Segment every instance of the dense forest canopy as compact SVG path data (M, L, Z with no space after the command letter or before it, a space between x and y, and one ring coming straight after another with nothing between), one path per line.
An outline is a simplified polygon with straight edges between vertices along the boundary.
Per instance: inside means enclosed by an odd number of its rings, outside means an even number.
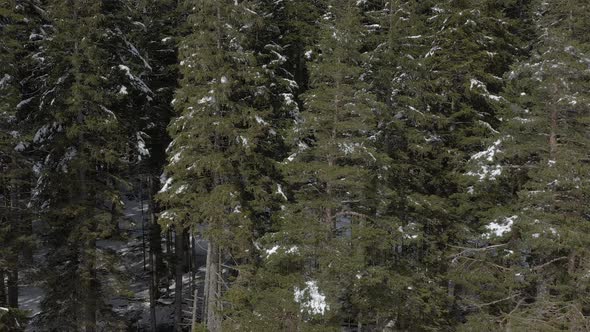
M0 5L0 331L565 331L590 331L590 0L1 0Z

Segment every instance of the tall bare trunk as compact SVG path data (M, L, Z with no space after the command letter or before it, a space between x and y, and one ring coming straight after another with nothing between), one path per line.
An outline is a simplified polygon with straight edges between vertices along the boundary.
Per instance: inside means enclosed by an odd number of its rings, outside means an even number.
M175 252L176 256L175 263L175 331L180 332L182 331L182 320L183 316L182 305L183 277L184 268L183 264L184 256L183 248L184 236L184 232L179 228L176 229L175 236Z
M85 259L85 268L89 279L87 282L87 290L85 308L85 332L92 332L96 331L97 311L98 295L98 284L96 272L95 253L96 240L90 240L87 245Z
M5 276L6 278L5 271L2 269L0 269L0 306L6 306L7 302L6 303L6 298L7 294L6 291Z
M8 288L8 306L12 308L18 308L18 265L16 264L8 270L8 280L7 284Z
M554 109L551 113L551 129L549 141L550 149L550 158L553 160L557 159L556 158L557 146L557 135L558 119L557 110Z
M155 332L157 327L156 308L156 300L159 296L159 284L157 272L158 266L159 266L157 256L161 251L160 241L161 237L160 232L155 219L155 212L154 210L152 177L148 176L148 183L149 196L148 205L149 227L150 230L149 239L149 257L150 279L149 291L150 307L150 321L151 331Z
M157 324L156 313L156 291L158 287L156 280L157 280L156 275L156 269L157 267L155 263L156 261L155 257L151 249L149 252L150 272L149 298L150 302L150 321L151 331L156 331Z
M84 308L84 326L86 332L95 332L96 328L98 296L98 282L96 272L96 239L94 234L96 231L96 224L92 217L85 213L81 217L81 222L90 222L88 238L82 249L83 253L83 262L86 275L86 280L84 280L86 294L83 295L85 299ZM79 195L80 203L84 206L90 204L88 196L88 191L86 183L86 172L83 168L78 171L78 178L80 183L79 188ZM80 140L80 145L82 145L83 137ZM88 217L91 220L83 220Z
M13 247L9 249L8 264L9 262L8 276L8 280L7 284L8 288L8 306L14 308L18 308L18 278L19 256L19 252L17 248ZM18 238L20 231L20 214L18 208L18 186L15 179L13 179L10 191L11 219L10 218L11 227L10 236L14 238Z
M207 329L211 332L221 332L221 320L219 315L220 307L220 280L219 282L220 274L220 268L219 264L220 256L220 250L216 243L210 239L208 246L208 251L206 273L207 284L205 286L205 292L207 296L206 302L207 312Z

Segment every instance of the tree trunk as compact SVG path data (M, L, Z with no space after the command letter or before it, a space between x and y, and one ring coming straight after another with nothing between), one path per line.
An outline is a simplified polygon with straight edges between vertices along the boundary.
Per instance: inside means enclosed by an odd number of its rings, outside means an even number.
M156 213L158 212L156 203L154 201L154 193L160 190L156 187L154 187L154 182L151 176L148 178L150 194L148 205L150 222L149 249L150 255L153 255L153 263L152 274L154 279L153 283L155 287L154 295L156 299L160 297L159 289L160 269L163 265L162 256L162 230L156 219Z
M149 227L150 230L149 239L149 257L150 279L149 291L150 305L150 321L151 331L155 332L157 327L156 310L156 300L159 296L159 283L157 271L159 266L157 257L161 252L161 242L160 244L161 235L160 228L156 221L155 216L153 197L152 193L153 193L152 177L148 176L148 183L149 196L148 205Z
M189 233L185 230L182 234L183 238L183 265L184 271L185 273L190 271L191 263L190 258L191 260L190 239Z
M8 272L8 279L7 283L8 289L8 306L12 308L18 308L18 281L19 251L13 244L9 249L9 256L8 261L9 265ZM20 221L20 215L18 212L18 187L15 180L13 180L13 185L10 190L11 210L11 217L10 221L12 225L9 234L12 239L16 239L19 237L20 229L19 225Z
M197 319L198 299L198 289L194 289L196 290L193 290L193 297L192 309L191 326L191 331L193 331L196 329L197 323Z
M209 279L209 270L211 255L211 245L208 241L207 255L206 257L205 272L206 270L204 284L203 298L202 315L201 315L203 323L207 324L208 311Z
M184 240L184 232L178 227L175 233L175 277L175 331L180 332L182 331L182 317L183 319L182 302L183 278L184 268L183 264L184 258L183 244Z
M95 253L96 240L91 240L87 245L85 257L86 263L86 272L88 275L87 288L85 311L85 332L92 332L96 331L96 318L98 290L98 283L96 274Z
M151 331L156 331L157 324L156 317L156 291L158 287L156 275L156 271L157 267L155 263L156 260L152 251L150 249L149 253L150 273L149 295L150 305L150 319Z
M7 303L6 300L7 292L6 294L5 275L5 271L2 269L0 269L0 306L4 307Z
M82 282L84 294L82 296L84 300L83 311L84 319L83 323L85 332L96 332L96 318L98 290L98 284L96 272L96 223L86 209L92 204L90 199L86 180L87 176L85 168L78 169L78 179L79 183L78 196L73 199L84 208L79 218L78 222L83 223L89 223L88 228L83 235L86 238L82 244L82 248L80 248L82 260L82 266L85 276L82 277ZM79 143L79 149L83 146L84 136L80 134ZM79 115L80 122L84 118Z
M557 146L557 131L558 123L557 114L557 110L553 110L551 113L551 129L549 141L550 149L550 157L552 160L556 160Z
M8 288L8 306L12 308L18 308L18 264L13 265L8 271L8 280L7 284Z
M30 243L25 243L23 250L22 248L23 259L23 263L27 265L27 266L31 266L34 264L33 257L33 245ZM24 227L23 228L23 233L27 236L33 236L32 221L28 220L23 220Z
M219 249L216 243L210 239L209 240L207 257L206 276L207 282L205 286L205 293L207 296L206 302L207 322L207 329L211 332L221 332L221 320L219 316L219 289L220 285L219 280L219 261L220 257L219 253Z

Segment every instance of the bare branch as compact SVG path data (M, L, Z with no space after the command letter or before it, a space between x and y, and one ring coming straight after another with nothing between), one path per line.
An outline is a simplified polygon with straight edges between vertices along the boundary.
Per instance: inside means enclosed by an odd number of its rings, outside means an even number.
M532 268L533 271L537 271L544 268L545 267L549 265L558 261L565 260L569 259L568 258L567 256L561 256L563 257L556 258L543 264Z
M494 245L478 248L473 248L457 246L450 245L450 247L461 249L462 249L462 251L456 254L449 256L449 258L453 258L453 259L464 256L471 253L485 251L495 249L501 247L507 246L509 244L496 244L498 245Z
M490 302L485 303L481 304L473 304L475 307L480 308L487 306L493 305L498 303L506 301L512 299L521 295L521 293L519 292L515 294L501 299Z
M341 216L354 216L366 219L371 219L368 215L351 211L343 211L335 214L332 218L334 219Z

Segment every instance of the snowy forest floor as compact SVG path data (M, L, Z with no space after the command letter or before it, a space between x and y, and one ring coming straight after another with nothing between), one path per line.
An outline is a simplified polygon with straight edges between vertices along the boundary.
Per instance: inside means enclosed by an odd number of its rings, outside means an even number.
M150 270L148 257L149 253L149 232L148 225L142 225L142 218L147 218L147 205L133 194L123 195L125 207L123 216L119 219L120 238L97 241L97 249L105 253L111 254L116 258L114 268L121 280L114 281L109 277L110 281L114 286L122 291L112 295L107 301L118 318L126 324L128 331L150 331L150 300L149 296ZM36 281L34 275L39 272L37 268L32 268L21 271L21 286L19 290L19 305L21 309L30 311L31 321L26 331L43 331L43 326L37 322L37 318L41 311L40 305L44 295L43 289ZM172 277L169 281L164 278L160 283L160 296L156 302L156 320L159 331L168 331L173 328L174 316L174 301L176 285ZM203 272L195 268L197 272L193 279L190 272L183 275L183 299L192 299L192 284L202 284ZM46 250L39 249L34 257L34 266L42 266ZM206 248L206 243L197 240L197 247ZM189 311L190 301L186 300L183 309Z

